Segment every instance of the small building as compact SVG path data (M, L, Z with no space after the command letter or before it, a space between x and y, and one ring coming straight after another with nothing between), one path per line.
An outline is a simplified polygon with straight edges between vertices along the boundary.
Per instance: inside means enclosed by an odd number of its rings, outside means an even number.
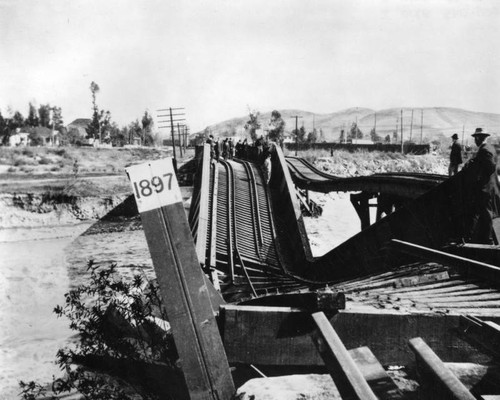
M352 144L361 145L372 145L375 143L372 140L368 139L352 139Z
M85 118L79 118L68 124L66 128L69 133L72 130L77 130L79 134L84 139L87 135L86 129L89 124L91 123L91 119Z
M20 131L20 128L17 128L15 133L10 136L9 139L9 146L13 147L20 146L28 146L30 143L29 133Z

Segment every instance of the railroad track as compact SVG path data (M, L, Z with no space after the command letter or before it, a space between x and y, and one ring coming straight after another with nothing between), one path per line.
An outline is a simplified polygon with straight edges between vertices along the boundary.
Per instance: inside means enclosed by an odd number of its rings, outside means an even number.
M396 195L409 198L415 198L441 183L445 181L448 177L444 175L435 174L413 173L383 173L366 176L352 177L338 177L324 172L316 168L306 160L296 157L286 157L286 162L295 185L302 189L308 189L319 192L342 191L363 191L375 193L380 193Z
M281 261L276 242L276 233L271 208L271 201L260 171L254 163L239 160L237 161L223 161L212 163L210 169L208 230L206 248L206 266L216 270L222 292L226 295L244 295L250 292L254 296L303 287L303 283L287 274Z

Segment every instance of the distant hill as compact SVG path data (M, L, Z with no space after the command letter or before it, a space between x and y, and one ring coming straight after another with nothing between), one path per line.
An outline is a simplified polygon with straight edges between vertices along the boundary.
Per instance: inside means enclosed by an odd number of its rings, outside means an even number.
M477 127L481 127L486 131L493 134L500 134L500 114L477 112L454 108L438 107L431 107L421 109L413 109L413 126L412 124L412 108L403 108L403 132L404 140L409 140L411 131L413 141L420 142L421 133L424 142L448 138L454 133L458 133L462 140L462 130L465 125L464 140L471 142L471 135ZM299 127L303 125L308 133L313 130L313 126L323 133L323 140L330 142L339 140L340 131L343 127L348 130L353 122L358 121L358 125L365 137L369 138L371 129L375 126L375 117L377 134L382 137L393 134L397 125L399 138L401 130L401 108L394 108L375 111L367 108L351 108L327 114L316 114L311 112L299 110L278 110L281 114L286 123L285 132L291 132L295 127L295 121L291 116L298 115L303 116L298 120ZM206 127L216 135L221 136L245 135L244 125L248 119L247 115L217 123ZM271 112L260 113L259 119L264 130L270 119ZM422 115L423 123L421 127Z

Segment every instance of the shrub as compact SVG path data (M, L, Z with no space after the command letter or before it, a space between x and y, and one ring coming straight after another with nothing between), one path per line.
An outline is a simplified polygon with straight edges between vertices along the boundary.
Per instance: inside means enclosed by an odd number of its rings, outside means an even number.
M49 158L45 156L42 156L40 160L37 162L41 165L46 165L54 163L52 162L54 161Z
M34 153L32 149L28 147L26 147L22 150L21 154L22 154L28 157L33 157L34 155Z
M54 311L58 317L67 317L70 322L70 328L78 332L80 340L74 349L60 349L57 354L57 364L68 372L64 378L54 379L51 390L57 395L77 390L86 399L128 399L132 398L116 382L73 363L81 360L83 365L87 358L98 357L112 358L116 360L133 362L162 363L174 370L178 357L171 334L159 328L153 321L153 315L158 315L166 321L166 314L162 306L156 283L150 282L142 275L136 275L128 282L117 276L115 263L108 268L102 268L89 261L87 268L90 274L90 282L65 294L65 305L55 307ZM38 383L21 381L22 397L27 400L46 394L46 390ZM140 388L142 399L158 399L157 394L149 392L146 384ZM134 387L134 382L125 382L130 386Z

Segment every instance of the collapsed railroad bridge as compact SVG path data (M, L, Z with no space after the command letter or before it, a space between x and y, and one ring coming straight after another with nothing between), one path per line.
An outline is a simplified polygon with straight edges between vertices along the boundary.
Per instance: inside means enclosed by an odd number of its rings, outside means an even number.
M484 362L492 359L491 351L478 351L475 345L480 341L483 348L494 348L490 340L498 340L500 329L494 327L500 322L500 247L459 243L466 234L469 209L468 176L462 172L449 179L439 175L405 174L378 174L367 177L339 178L322 173L303 160L285 157L278 147L272 154L271 181L266 185L256 158L214 161L205 147L197 159L188 225L180 202L139 208L161 289L174 302L172 327L180 355L184 354L193 370L183 368L191 398L199 391L211 394L215 385L228 394L232 389L228 374L191 355L194 346L202 359L233 364L248 364L273 368L325 367L339 377L351 368L337 360L342 349L368 346L370 350L354 351L362 365L375 357L377 365L407 365L414 361L411 350L431 371L435 364L426 345L412 338L420 337L446 362ZM352 198L364 230L321 257L313 258L295 188L306 190L361 192ZM378 198L378 221L370 225L366 217L370 198ZM355 385L345 377L336 382L349 394ZM190 325L194 336L190 339L174 329L177 323L187 329ZM206 381L207 392L197 384L191 387L190 380L195 380L196 373ZM490 337L483 332L496 328L496 334ZM446 386L444 377L432 377ZM168 292L178 286L177 297ZM209 395L198 398L219 398ZM218 329L212 321L215 315Z

